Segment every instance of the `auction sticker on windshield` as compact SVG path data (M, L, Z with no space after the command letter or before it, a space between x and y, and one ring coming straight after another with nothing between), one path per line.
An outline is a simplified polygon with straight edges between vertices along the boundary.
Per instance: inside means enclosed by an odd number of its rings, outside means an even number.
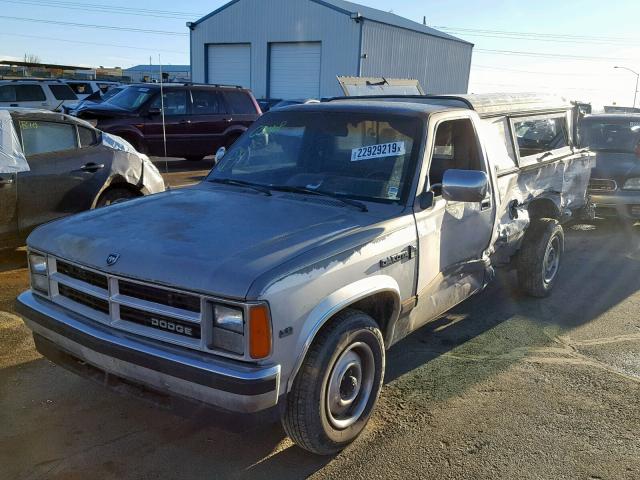
M378 158L404 155L406 153L405 146L405 142L392 142L390 143L374 145L357 148L352 150L351 160L352 162Z

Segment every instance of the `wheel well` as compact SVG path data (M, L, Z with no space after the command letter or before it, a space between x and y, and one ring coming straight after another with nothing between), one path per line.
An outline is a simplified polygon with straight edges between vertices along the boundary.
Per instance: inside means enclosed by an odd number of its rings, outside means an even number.
M359 310L373 318L378 325L383 335L385 339L387 331L395 311L399 308L396 296L391 292L379 292L358 301L345 308ZM327 323L331 321L330 319Z
M94 202L97 204L102 196L109 191L115 189L125 189L137 196L142 196L143 194L140 189L133 185L127 182L123 179L116 178L111 182L109 186L102 191L100 193Z
M529 204L528 208L529 215L531 219L551 218L558 220L561 218L561 212L553 201L549 199L540 199L536 200Z

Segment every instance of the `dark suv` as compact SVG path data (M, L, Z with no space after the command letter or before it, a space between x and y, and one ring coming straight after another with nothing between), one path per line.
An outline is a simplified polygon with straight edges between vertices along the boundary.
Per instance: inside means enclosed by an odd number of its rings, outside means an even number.
M200 160L215 153L220 147L229 147L261 114L260 107L250 91L240 87L188 84L164 84L164 103L160 96L161 84L141 84L128 86L123 91L101 104L88 106L73 112L76 116L89 120L96 120L99 129L122 137L142 152L158 156L182 157L188 160ZM163 102L165 124L163 129L162 106ZM166 152L164 141L166 134Z

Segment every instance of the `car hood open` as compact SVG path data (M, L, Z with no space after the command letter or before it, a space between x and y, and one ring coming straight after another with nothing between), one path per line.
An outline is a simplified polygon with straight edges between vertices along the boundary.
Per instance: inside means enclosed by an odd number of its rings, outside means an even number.
M254 280L287 261L316 246L347 236L376 221L376 217L350 208L314 200L306 201L278 194L271 197L204 183L195 187L173 191L85 213L43 226L32 233L28 241L29 247L90 267L116 275L229 298L244 299ZM110 254L120 255L116 265L108 267L106 261Z

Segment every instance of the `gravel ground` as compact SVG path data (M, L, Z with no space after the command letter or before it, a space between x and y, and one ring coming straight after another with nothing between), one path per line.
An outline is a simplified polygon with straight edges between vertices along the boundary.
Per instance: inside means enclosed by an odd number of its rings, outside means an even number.
M378 407L363 437L336 457L314 457L292 445L278 424L238 425L202 410L180 415L106 390L51 364L36 353L29 333L13 312L13 298L28 285L23 251L1 255L0 265L0 479L42 479L301 478L312 476L319 478L570 479L640 479L640 264L640 230L632 231L610 223L574 226L567 233L567 251L557 290L549 299L533 300L517 294L514 274L503 271L487 290L406 339L388 352L386 382ZM175 173L187 179L199 174Z

